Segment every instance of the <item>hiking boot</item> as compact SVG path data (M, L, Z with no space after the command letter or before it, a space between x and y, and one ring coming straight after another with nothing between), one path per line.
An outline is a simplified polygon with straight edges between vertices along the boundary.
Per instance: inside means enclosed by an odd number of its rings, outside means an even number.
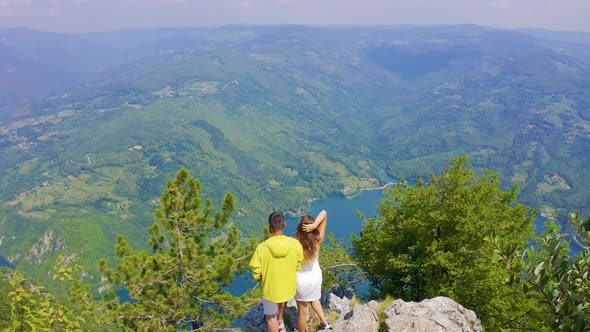
M321 329L324 330L332 330L332 328L330 324L329 324L327 320L321 323Z

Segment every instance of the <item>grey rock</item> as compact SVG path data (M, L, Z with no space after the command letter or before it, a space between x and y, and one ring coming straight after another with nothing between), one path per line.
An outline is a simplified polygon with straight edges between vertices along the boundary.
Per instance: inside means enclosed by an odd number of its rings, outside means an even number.
M259 303L253 307L244 315L242 323L242 329L245 331L267 331L267 327L266 325L262 303Z
M330 294L333 294L340 298L345 298L352 299L354 296L354 290L351 288L346 288L342 286L338 285L334 285L331 289L325 292L322 297L321 300L322 305L325 306L328 304L329 300Z
M451 299L444 297L437 297L419 302L405 302L398 299L383 312L387 318L385 322L381 322L388 331L405 332L483 332L482 324L473 311L466 309ZM351 308L349 298L345 296L344 288L334 289L341 297L330 291L326 293L324 298L326 315L330 312L339 314L339 318L331 324L334 330L322 330L320 331L347 332L378 332L380 322L376 313L382 305L374 300L364 305L356 305ZM246 331L266 332L267 328L263 313L262 305L260 304L251 309L243 318L242 329ZM285 313L285 321L289 321L296 326L297 315L296 302L292 300L288 303ZM293 331L292 326L287 325L287 331Z
M334 332L344 331L349 332L377 332L378 330L379 324L377 315L373 309L367 305L356 305L346 314L341 316L332 325Z
M376 301L375 300L371 300L371 301L367 303L367 307L368 306L375 311L377 311L381 305Z
M243 331L254 332L267 332L268 328L265 320L263 307L261 302L250 309L243 317L241 328ZM285 317L285 321L291 321L295 327L297 320L297 308L296 303L292 298L287 304L284 315ZM293 329L286 325L288 331L292 331Z
M384 311L387 318L385 323L389 331L400 331L398 332L413 331L417 332L460 331L481 332L483 329L480 321L476 316L474 312L465 308L451 299L444 297L438 297L417 303L415 302L405 302L401 300L395 300L391 306Z
M340 315L344 315L348 313L350 309L349 299L345 297L341 298L331 293L329 295L329 299L327 303L327 304L323 306L330 312L334 312Z

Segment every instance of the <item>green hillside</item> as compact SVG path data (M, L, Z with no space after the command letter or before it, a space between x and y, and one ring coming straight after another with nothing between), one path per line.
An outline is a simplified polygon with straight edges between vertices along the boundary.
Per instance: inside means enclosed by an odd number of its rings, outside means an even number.
M467 153L476 168L490 167L500 173L507 188L514 182L520 183L524 203L564 214L577 208L587 215L589 210L587 166L590 153L590 55L586 33L559 39L549 32L496 30L475 26L359 28L314 28L299 26L256 27L234 26L211 29L138 30L82 35L54 35L28 30L26 41L33 44L36 38L65 38L73 47L53 49L52 57L75 72L66 85L55 87L55 70L41 81L25 69L30 67L24 59L33 51L41 59L50 48L17 47L21 36L10 30L0 30L0 36L8 40L0 50L2 68L16 68L12 73L24 87L29 82L43 85L42 93L1 95L0 152L0 254L35 278L43 278L59 252L82 252L82 265L93 271L98 258L111 255L116 234L123 233L134 248L145 244L145 227L152 223L152 214L167 180L183 166L202 183L205 196L218 203L227 191L234 193L238 208L234 221L247 236L259 236L269 210L280 209L300 213L310 201L338 191L351 196L360 189L384 184L387 176L398 178L439 171L451 157Z

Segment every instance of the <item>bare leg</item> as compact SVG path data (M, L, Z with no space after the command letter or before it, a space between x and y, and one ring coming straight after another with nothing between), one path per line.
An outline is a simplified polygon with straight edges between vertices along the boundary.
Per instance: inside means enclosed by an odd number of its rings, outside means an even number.
M321 322L325 322L326 320L320 300L319 299L311 302L311 305L313 309L319 318Z
M278 332L278 323L276 315L265 315L267 325L268 329L268 332Z
M285 310L287 302L283 302L278 304L278 320L283 320Z
M305 332L306 328L307 318L307 306L308 302L298 301L297 300L297 304L298 314L297 323L298 331L301 332Z
M277 323L284 320L284 314L287 303L288 302L283 302L278 304L279 309L277 319Z

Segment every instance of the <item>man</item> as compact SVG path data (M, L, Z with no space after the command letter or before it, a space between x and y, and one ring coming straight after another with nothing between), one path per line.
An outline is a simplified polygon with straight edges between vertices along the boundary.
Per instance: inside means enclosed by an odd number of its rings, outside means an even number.
M268 225L271 237L258 245L250 262L249 267L252 273L254 279L259 281L262 292L262 301L266 320L269 332L275 332L279 331L279 325L277 319L278 310L280 305L283 310L286 302L294 296L296 292L296 271L300 270L303 257L303 252L301 244L293 238L283 235L283 230L286 225L283 215L278 212L274 212L269 216Z

